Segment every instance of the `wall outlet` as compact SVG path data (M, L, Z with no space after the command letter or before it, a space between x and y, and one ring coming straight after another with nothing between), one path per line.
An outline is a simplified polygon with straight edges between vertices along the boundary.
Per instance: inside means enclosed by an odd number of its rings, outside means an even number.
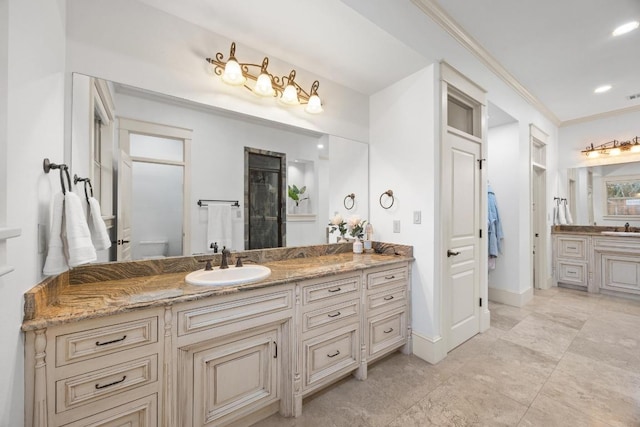
M414 211L413 214L413 223L416 224L421 224L421 211Z
M396 233L400 233L400 220L394 220L393 223L393 232Z

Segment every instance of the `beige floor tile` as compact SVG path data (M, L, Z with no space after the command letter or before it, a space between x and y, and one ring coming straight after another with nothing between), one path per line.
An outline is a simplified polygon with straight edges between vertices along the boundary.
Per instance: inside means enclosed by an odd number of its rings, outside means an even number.
M514 401L497 392L490 387L480 382L460 376L454 376L437 388L425 398L405 412L392 423L389 427L464 426L515 426L526 411L527 406Z
M596 418L613 426L635 426L640 425L640 374L636 374L575 354L567 353L542 389L540 394L562 404L573 408L592 418Z
M544 304L539 304L530 308L533 312L544 315L549 319L556 322L570 327L576 329L581 329L582 327L593 311L593 308L581 304L568 303L560 298L553 298Z
M540 353L505 340L498 340L495 345L489 353L475 358L466 364L460 369L459 374L483 383L493 390L501 393L522 404L529 405L534 399L557 365L557 361Z
M560 288L556 287L552 287L548 289L534 289L534 296L545 296L549 297L557 295L560 291Z
M606 295L603 295L599 308L602 310L620 313L624 313L633 315L640 316L640 300L625 299L618 297L614 297Z
M543 395L539 395L535 400L518 425L518 427L544 427L548 426L561 427L609 427L610 425L595 418L590 417L582 412L558 402Z
M569 352L582 355L594 360L601 361L620 368L635 372L640 374L640 317L623 313L604 311L595 314L587 321L569 348Z
M489 305L491 316L491 326L501 330L508 331L532 312L530 310L501 304L494 304Z
M545 316L535 313L533 313L502 336L503 339L533 350L555 359L559 360L578 333L578 330L572 328L551 320Z

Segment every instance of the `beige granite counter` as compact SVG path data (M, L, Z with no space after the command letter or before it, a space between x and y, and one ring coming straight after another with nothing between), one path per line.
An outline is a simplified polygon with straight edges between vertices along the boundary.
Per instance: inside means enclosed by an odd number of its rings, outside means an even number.
M573 234L596 235L602 235L602 231L616 231L618 232L625 231L624 225L618 226L591 226L569 225L560 225L556 226L551 226L551 234ZM628 231L635 232L640 232L640 229L636 227L630 227Z
M282 248L270 250L248 251L232 255L231 260L235 259L235 255L248 255L249 259L271 268L271 275L267 279L253 283L228 286L195 286L187 284L184 279L188 272L203 268L199 261L213 256L183 257L161 260L106 264L82 267L46 280L25 293L25 307L23 331L33 330L84 319L93 318L145 308L196 300L326 276L413 260L412 247L406 246L375 243L376 253L352 254L350 244L321 245L301 248ZM214 265L220 264L215 257Z

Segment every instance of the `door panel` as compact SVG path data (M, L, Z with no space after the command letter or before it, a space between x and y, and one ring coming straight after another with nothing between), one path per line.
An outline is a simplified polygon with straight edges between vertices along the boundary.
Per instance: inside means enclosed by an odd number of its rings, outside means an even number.
M120 155L118 173L118 214L117 261L128 261L132 260L131 243L131 215L132 193L132 162L128 152L124 150L120 150Z

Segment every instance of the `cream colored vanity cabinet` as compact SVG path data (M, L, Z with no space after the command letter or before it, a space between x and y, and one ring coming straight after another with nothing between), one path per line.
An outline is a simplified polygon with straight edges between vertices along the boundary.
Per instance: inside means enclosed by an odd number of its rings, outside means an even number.
M560 283L583 288L587 288L590 282L589 277L589 271L590 236L582 235L554 234L553 238L554 268L556 285Z
M290 354L292 353L293 285L285 285L258 290L238 293L233 295L174 306L176 337L174 352L177 368L175 374L177 409L177 426L205 426L248 425L277 411L286 416L292 415L292 367Z
M593 237L593 248L595 285L600 291L640 295L640 238L636 237L598 237Z
M158 425L159 412L162 408L162 375L163 357L164 309L148 309L99 319L80 321L27 332L25 346L25 363L26 382L25 386L26 406L25 425L40 426L115 426L130 425L151 427Z

